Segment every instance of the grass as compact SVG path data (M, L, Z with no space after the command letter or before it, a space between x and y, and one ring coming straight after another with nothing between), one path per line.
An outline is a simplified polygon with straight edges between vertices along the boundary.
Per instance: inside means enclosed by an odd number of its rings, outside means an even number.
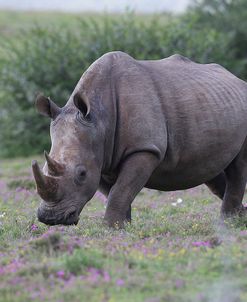
M102 224L105 207L105 199L98 193L82 212L78 226L64 227L60 226L48 227L37 221L36 212L39 203L30 170L31 158L20 158L13 160L0 160L0 302L61 301L133 302L188 302L236 302L247 301L247 241L246 218L232 220L222 224L219 219L220 201L210 193L204 185L190 190L166 193L144 189L137 197L133 205L133 221L131 225L127 225L125 230L112 230ZM5 43L5 39L12 39L18 43L22 30L30 30L35 24L46 27L61 26L74 28L79 15L51 13L30 13L0 12L0 42ZM90 19L91 15L82 15ZM176 202L182 198L182 203ZM166 19L164 14L164 25Z
M50 11L44 12L35 12L31 11L29 12L7 11L0 11L0 34L3 38L6 37L13 36L18 38L20 34L20 30L25 30L32 29L36 25L43 27L48 27L50 28L58 26L72 27L76 26L78 18L79 18L83 15L84 19L93 16L92 14L73 14L69 13L49 12Z
M133 223L124 230L113 230L103 226L102 222L105 206L105 199L98 193L83 211L78 225L69 227L58 226L48 227L38 222L36 218L36 211L39 201L32 184L32 178L30 172L30 158L0 161L0 302L26 301L107 301L111 302L118 301L153 302L166 301L170 302L181 301L226 301L231 302L247 300L247 281L245 277L247 268L247 241L246 218L232 220L222 224L219 218L220 201L203 186L189 190L165 193L143 189L133 204ZM179 198L182 202L176 203Z
M115 13L113 14L105 12L101 13L91 12L72 13L45 11L37 12L39 11L29 11L23 12L7 10L0 10L0 37L4 38L8 37L19 38L21 30L29 30L36 26L48 28L61 27L70 28L75 30L78 25L78 20L88 21L93 20L97 20L101 19L104 14L110 15L113 18L118 19L120 15ZM138 14L137 18L145 20L146 23L152 20L152 15L148 14ZM172 15L168 13L162 13L162 20L165 26L167 22L167 17ZM161 16L159 13L159 19Z

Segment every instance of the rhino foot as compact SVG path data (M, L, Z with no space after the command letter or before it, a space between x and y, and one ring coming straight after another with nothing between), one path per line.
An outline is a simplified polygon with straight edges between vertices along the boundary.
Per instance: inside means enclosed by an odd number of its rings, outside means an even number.
M242 217L246 215L247 213L247 207L246 207L243 205L239 206L241 207L224 209L224 207L221 211L221 215L222 219L230 218L236 216Z
M105 219L103 221L105 225L111 228L118 229L116 230L120 229L123 229L127 223L130 223L126 220L122 220L110 219L103 218Z

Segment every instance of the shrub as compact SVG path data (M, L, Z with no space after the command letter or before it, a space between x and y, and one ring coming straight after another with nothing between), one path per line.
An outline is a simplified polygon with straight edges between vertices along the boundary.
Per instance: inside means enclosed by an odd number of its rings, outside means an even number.
M0 105L1 109L0 116L0 156L8 157L34 154L49 148L50 143L49 132L49 121L38 115L35 111L33 102L38 92L42 92L49 96L62 107L65 103L83 72L96 59L106 52L116 50L121 50L126 52L138 59L159 59L175 53L180 53L202 63L216 61L225 64L224 58L229 39L226 39L225 34L213 28L199 26L199 12L195 12L181 17L175 17L166 15L144 16L140 17L130 12L123 15L112 16L106 15L83 20L79 18L70 28L54 27L37 27L22 33L17 41L12 39L7 43L2 43L0 50Z
M235 74L243 79L247 80L247 30L246 32L247 24L247 0L196 0L188 12L185 16L185 19L196 18L195 25L199 31L204 30L211 30L213 29L219 33L224 39L225 51L221 52L218 58L218 63L221 63Z
M84 63L83 52L80 54L79 40L68 32L64 31L36 28L28 32L24 32L22 38L17 42L13 41L5 45L5 52L9 55L4 57L2 64L3 68L0 76L1 90L3 95L0 102L2 109L1 120L0 125L2 130L0 134L0 151L2 156L13 156L33 154L39 152L44 148L49 148L49 139L48 137L49 121L38 116L34 107L33 102L37 93L42 91L54 98L58 104L62 105L69 95L76 82L85 68Z

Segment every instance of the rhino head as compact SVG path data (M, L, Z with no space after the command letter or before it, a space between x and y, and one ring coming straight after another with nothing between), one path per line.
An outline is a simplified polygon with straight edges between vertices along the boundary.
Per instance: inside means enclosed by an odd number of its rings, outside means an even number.
M72 95L68 103L61 109L49 98L39 95L36 100L36 107L39 113L50 118L51 122L50 126L51 146L50 154L45 152L46 163L41 171L36 160L32 162L32 168L38 194L41 196L42 201L37 213L39 221L49 225L63 224L66 225L77 224L79 220L79 215L84 206L92 197L96 191L99 185L103 159L102 157L103 149L102 130L97 129L97 118L90 111L90 104L87 96L80 91Z

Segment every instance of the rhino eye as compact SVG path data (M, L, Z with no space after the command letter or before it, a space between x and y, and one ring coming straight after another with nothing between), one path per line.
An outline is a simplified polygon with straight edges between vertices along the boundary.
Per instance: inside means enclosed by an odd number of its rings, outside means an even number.
M77 167L75 173L75 182L77 185L81 185L84 181L86 177L86 168L82 165L81 165Z

